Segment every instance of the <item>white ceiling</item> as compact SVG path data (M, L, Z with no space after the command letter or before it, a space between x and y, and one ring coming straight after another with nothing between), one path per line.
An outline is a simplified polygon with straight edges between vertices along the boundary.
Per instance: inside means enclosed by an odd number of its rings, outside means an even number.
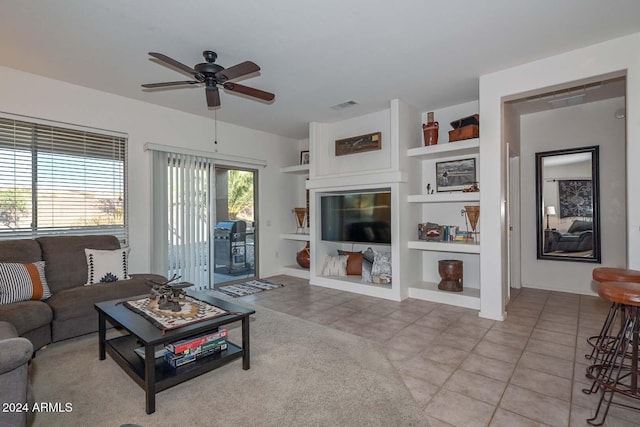
M464 0L324 0L315 2L300 0L239 0L234 2L214 0L12 0L0 0L0 65L212 118L213 110L207 109L202 86L151 92L141 90L140 84L189 79L184 75L150 60L147 52L160 52L190 66L203 61L202 50L216 50L219 64L228 67L249 59L262 67L261 75L240 81L241 83L277 94L272 105L228 93L221 93L222 105L217 114L219 120L294 138L307 138L309 121L334 121L387 108L390 99L399 98L424 111L478 99L478 76L491 72L640 31L640 0L591 0L569 1L545 0L488 0L483 2ZM338 112L328 107L353 99L360 105Z

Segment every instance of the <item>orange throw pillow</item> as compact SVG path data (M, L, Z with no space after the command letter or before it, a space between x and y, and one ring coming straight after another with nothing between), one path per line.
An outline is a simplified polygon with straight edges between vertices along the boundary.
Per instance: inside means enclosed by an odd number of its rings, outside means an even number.
M347 275L356 275L360 276L362 273L362 268L363 256L362 252L358 252L338 251L340 255L348 255L346 270Z

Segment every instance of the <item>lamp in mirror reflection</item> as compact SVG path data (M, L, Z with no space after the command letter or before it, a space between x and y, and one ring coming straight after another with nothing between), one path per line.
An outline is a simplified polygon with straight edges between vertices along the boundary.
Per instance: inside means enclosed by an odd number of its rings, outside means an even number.
M549 222L549 216L554 216L556 215L556 211L555 206L551 205L545 207L546 223L546 229L550 229Z

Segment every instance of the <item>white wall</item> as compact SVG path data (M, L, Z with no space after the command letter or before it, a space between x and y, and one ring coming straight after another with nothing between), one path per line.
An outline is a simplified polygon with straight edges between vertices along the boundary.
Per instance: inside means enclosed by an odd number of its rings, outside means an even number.
M391 160L392 148L390 130L390 110L386 109L381 111L341 121L320 125L317 129L322 129L322 134L317 136L322 142L313 146L313 157L312 162L315 167L312 171L312 178L329 177L342 174L351 174L361 172L370 172L374 170L388 170L392 167ZM381 149L372 151L340 156L335 156L335 140L341 139L375 132L381 132Z
M142 102L6 68L0 66L0 112L8 113L121 132L128 134L128 159L129 223L131 252L130 269L134 272L147 272L150 268L150 221L152 207L150 203L150 155L142 149L146 142L213 152L213 120ZM290 211L295 203L295 183L279 171L280 167L299 163L297 141L259 131L219 122L217 136L219 153L263 159L269 165L259 171L260 276L264 277L278 272L280 260L276 259L276 252L285 248L278 234L291 229L293 221Z
M592 269L600 265L590 263L538 260L536 249L535 152L599 145L602 266L626 266L626 234L625 219L626 215L625 174L625 120L615 119L614 112L625 105L624 97L602 101L545 111L521 116L521 139L522 179L521 183L522 255L522 286L581 293L594 293L591 284ZM592 172L579 165L568 169L566 165L557 167L564 169L563 177L584 177ZM560 172L554 174L549 177L559 177ZM566 228L571 224L558 224ZM551 185L556 193L557 186Z
M559 85L570 87L573 82L589 79L595 81L626 74L627 80L627 174L628 268L640 268L640 195L637 185L640 180L640 168L632 167L640 156L640 49L640 33L631 35L572 51L480 77L480 106L481 128L480 160L481 164L481 204L484 212L480 219L483 235L480 252L491 256L481 256L481 316L498 319L504 318L506 314L503 302L505 272L507 257L504 238L506 234L505 213L506 172L502 106L504 101L520 98L541 89Z

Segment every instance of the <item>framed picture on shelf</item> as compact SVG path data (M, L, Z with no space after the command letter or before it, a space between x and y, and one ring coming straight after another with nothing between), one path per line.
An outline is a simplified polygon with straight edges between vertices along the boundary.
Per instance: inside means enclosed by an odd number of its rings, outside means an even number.
M467 187L477 182L476 175L476 158L439 162L436 163L436 186L437 192L444 192L461 191Z
M310 164L310 154L308 150L304 151L301 151L300 156L300 165Z

